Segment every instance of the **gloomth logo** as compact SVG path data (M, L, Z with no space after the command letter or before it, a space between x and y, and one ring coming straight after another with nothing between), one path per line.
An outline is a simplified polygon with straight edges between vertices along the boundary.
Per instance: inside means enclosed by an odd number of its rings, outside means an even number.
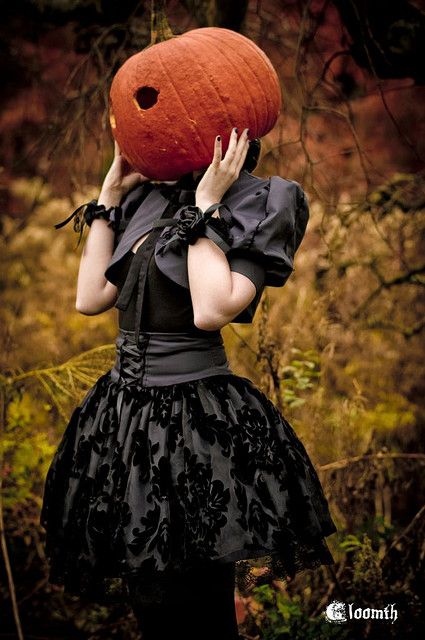
M352 603L347 604L340 601L334 600L326 607L325 614L325 619L329 622L340 624L347 622L350 619L360 620L358 619L368 620L372 619L379 620L389 620L392 624L398 617L398 612L393 603L387 605L383 608L357 607Z

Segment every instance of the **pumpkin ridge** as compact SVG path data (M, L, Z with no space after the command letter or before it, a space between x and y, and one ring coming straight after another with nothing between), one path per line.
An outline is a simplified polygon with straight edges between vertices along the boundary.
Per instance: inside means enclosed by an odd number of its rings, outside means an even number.
M249 96L253 104L253 111L255 122L255 127L258 131L258 116L257 111L255 105L255 97L253 97L249 90L249 83L245 83L245 82L241 76L241 83L244 87ZM225 58L227 63L234 69L237 70L232 61L220 52L221 56ZM213 48L212 45L211 38L209 38L209 42L211 43L211 49ZM208 39L208 34L205 34L206 38ZM254 76L257 80L257 76L253 73ZM249 67L250 71L253 70ZM267 110L268 112L268 105Z
M214 91L217 95L225 109L227 119L228 119L230 129L231 128L233 128L234 124L231 120L230 116L227 112L226 105L220 94L218 89L214 83L210 76L205 76L203 77L207 77L210 85L214 90ZM213 151L211 151L211 161L212 159ZM223 135L224 132L218 132L222 135ZM202 69L202 66L201 68L198 62L198 67Z
M189 122L191 122L191 128L194 132L198 143L200 142L205 149L206 149L207 153L209 152L208 148L206 144L199 135L196 128L193 124L189 113L185 104L180 96L172 79L170 76L166 74L170 83L173 88L174 92L183 108L186 113ZM158 50L157 51L157 59L165 73L166 73L166 68Z
M210 76L205 76L208 80L211 87L213 87L214 91L218 97L223 106L224 106L230 129L231 128L233 128L234 124L231 120L230 116L227 112L226 105L217 87ZM203 44L201 39L201 41L197 38L194 39ZM204 34L203 33L202 38L204 38ZM191 32L186 32L189 34ZM188 34L183 34L186 36Z
M253 75L261 88L263 85L262 78L258 76L253 67L251 67L246 59L239 53L239 48L232 48L230 41L226 41L226 46L231 50L233 54L239 58L247 67ZM272 121L271 117L272 115L271 111L272 101L268 99L266 94L262 90L261 94L264 98L263 103L265 106L267 113L267 124L269 128ZM209 38L209 33L204 35L211 40L211 35ZM252 43L254 45L253 49L258 46ZM246 39L250 42L249 38ZM263 56L262 58L263 62L264 60ZM257 118L257 112L256 114L256 120Z
M270 73L275 76L279 90L280 98L281 103L281 88L279 78L273 65L265 52L253 41L247 37L246 47L251 49L253 53L259 56ZM262 93L266 100L267 118L267 128L270 130L276 123L277 119L273 119L273 114L274 108L273 101L268 99L267 93ZM250 66L249 61L244 58L242 58L250 69L251 69L258 81L258 77ZM229 44L229 49L231 49L233 53L238 53L238 50L233 49ZM262 87L261 78L259 81Z
M278 110L280 115L282 108L282 89L280 79L274 66L270 59L264 51L260 47L260 53L264 63L269 72L270 73L275 76L279 94L279 108ZM270 119L268 120L267 127L271 130L277 122L278 118L274 119L273 112L275 111L273 101L270 101ZM247 46L251 46L254 43L250 41Z
M231 35L226 42L226 46L244 62L252 73L258 83L262 86L262 78L255 73L255 67L251 67L248 60L244 57L240 55L237 39L237 36L243 36L245 40L244 44L246 48L250 48L253 54L253 58L260 57L266 67L271 74L275 76L280 93L281 91L280 83L276 71L266 53L250 38L230 29L226 29ZM263 92L264 102L267 112L267 126L271 128L273 124L276 124L276 119L273 123L273 101L267 99L267 94ZM205 38L214 37L209 28L208 27L208 32L202 34ZM231 42L235 43L236 49L231 46Z

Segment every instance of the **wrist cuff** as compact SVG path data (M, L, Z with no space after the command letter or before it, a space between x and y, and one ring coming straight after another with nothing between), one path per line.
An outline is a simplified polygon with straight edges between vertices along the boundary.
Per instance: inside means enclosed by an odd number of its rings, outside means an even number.
M122 214L120 206L112 206L107 209L103 204L98 204L96 200L92 200L86 207L84 214L84 222L90 227L94 219L104 219L110 223L113 229L118 226L122 216Z
M103 205L99 205L96 199L78 206L71 215L61 222L54 225L55 229L60 229L73 220L73 227L75 232L79 233L78 247L82 238L84 227L85 224L90 227L94 219L99 218L106 219L114 231L118 228L122 217L122 211L120 206L115 206L107 208ZM84 213L82 214L83 209L84 209Z
M206 224L204 235L214 242L222 249L226 255L231 248L233 243L233 239L230 235L230 225L222 218L218 218L210 217ZM221 205L228 209L230 211L226 205Z
M230 210L227 205L220 203L214 203L204 212L198 207L194 205L187 205L182 208L177 219L170 220L167 224L172 223L170 226L176 226L176 231L165 244L164 247L178 240L186 244L194 244L199 237L204 236L210 239L215 243L226 253L230 250L233 240L229 233L230 226L223 218L212 218L213 212L222 207L226 208L230 214Z

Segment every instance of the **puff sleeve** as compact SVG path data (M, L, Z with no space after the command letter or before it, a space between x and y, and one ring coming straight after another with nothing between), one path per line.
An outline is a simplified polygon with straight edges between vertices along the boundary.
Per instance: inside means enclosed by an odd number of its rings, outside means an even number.
M246 276L253 282L256 288L256 294L252 302L232 322L251 323L265 286L279 287L284 285L294 269L294 256L303 238L309 217L309 210L306 196L298 183L275 176L268 179L259 178L242 171L239 178L225 195L222 201L229 209L223 208L219 215L229 224L229 232L232 240L230 249L226 254L230 269ZM162 272L177 284L189 288L187 269L187 248L182 245L174 244L165 245L170 231L165 228L157 243L155 254L157 265Z
M286 180L277 176L273 176L255 192L245 196L232 210L232 231L233 243L228 258L231 270L243 273L252 280L258 289L264 286L272 286L279 287L284 285L294 270L294 258L304 236L309 217L308 203L304 192L297 182Z
M242 273L250 279L256 287L256 294L252 302L232 321L244 323L252 321L265 286L280 287L284 285L294 270L294 258L304 236L309 218L309 208L305 193L297 182L286 180L276 175L267 180L262 181L255 192L249 190L236 201L232 208L232 248L227 254L230 270Z

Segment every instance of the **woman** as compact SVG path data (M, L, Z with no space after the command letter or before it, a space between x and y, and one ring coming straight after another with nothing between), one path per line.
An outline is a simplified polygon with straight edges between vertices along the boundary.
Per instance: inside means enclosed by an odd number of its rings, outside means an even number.
M212 163L205 171L186 175L174 183L155 183L129 169L116 144L114 160L103 184L98 201L86 208L85 220L91 227L81 260L76 305L81 314L95 315L115 306L120 310L116 365L96 382L72 417L50 467L45 484L41 521L47 532L46 550L51 563L50 582L65 585L65 590L98 600L115 578L122 578L145 640L174 637L238 639L234 599L235 576L240 590L247 587L252 576L249 559L261 559L269 568L269 577L284 579L300 570L334 562L324 538L336 530L317 476L306 451L290 425L266 396L248 379L234 374L229 366L219 330L231 321L251 322L265 285L282 286L293 271L293 258L305 232L309 209L299 184L276 177L265 180L249 174L256 162L254 141L249 141L247 129L239 136L234 128L223 159L220 135L216 138Z

